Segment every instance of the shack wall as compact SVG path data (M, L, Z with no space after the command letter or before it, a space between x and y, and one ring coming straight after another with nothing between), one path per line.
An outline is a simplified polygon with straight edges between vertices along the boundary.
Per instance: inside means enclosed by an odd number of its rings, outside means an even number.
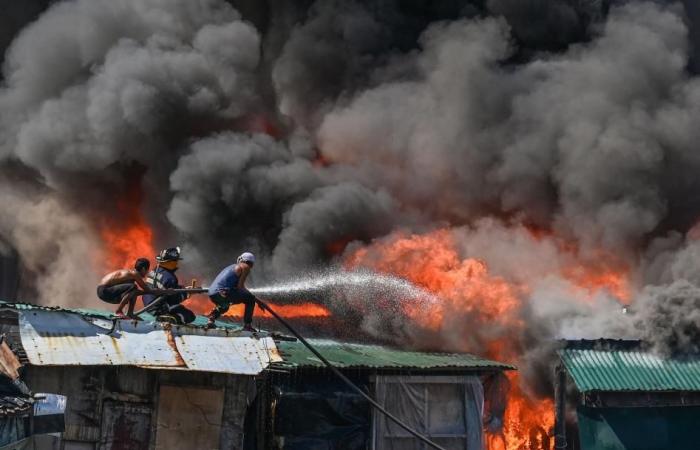
M188 450L193 448L188 438L202 432L219 434L207 437L207 442L215 442L221 450L238 450L243 448L244 423L247 407L254 397L255 381L253 377L213 373L176 370L158 370L121 366L27 366L26 380L35 392L51 392L67 396L66 429L62 441L62 449L109 450L155 450L157 441L168 442L171 450ZM172 444L173 439L157 438L172 423L179 423L181 438ZM158 414L160 402L165 406L174 405L182 410L181 415L176 411L168 410L167 422L159 425ZM208 401L221 404L204 408L196 394L218 392L218 397L208 397ZM163 392L167 395L177 392L184 394L176 399L160 399Z
M674 450L698 448L697 438L698 418L700 414L700 407L696 406L678 407L670 407L594 408L579 406L577 410L581 450Z

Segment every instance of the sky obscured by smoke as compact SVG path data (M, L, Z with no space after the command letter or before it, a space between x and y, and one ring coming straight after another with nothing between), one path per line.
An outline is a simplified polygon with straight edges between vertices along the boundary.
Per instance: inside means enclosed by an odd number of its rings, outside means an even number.
M420 233L447 227L457 235L460 257L484 260L493 274L513 283L531 284L522 314L538 326L536 341L559 335L624 334L631 330L653 339L660 335L639 324L686 323L681 334L663 338L663 342L690 343L698 322L681 311L696 305L700 247L691 231L700 211L698 191L700 82L693 74L697 8L666 2L543 1L429 2L323 1L260 7L267 20L256 26L224 0L71 0L28 8L4 52L0 106L0 199L6 213L0 217L0 240L15 249L32 284L21 294L52 304L90 304L99 274L93 263L101 247L99 225L106 219L123 226L116 204L130 185L143 186L140 208L156 234L156 246L184 245L188 265L207 280L244 249L259 253L258 284L338 263L346 244L359 246L389 238L398 230ZM532 239L531 229L543 230L576 245L576 261L594 262L603 251L629 270L638 309L622 332L607 322L620 304L603 292L596 297L599 308L567 298L566 282L556 275L571 257L548 238Z

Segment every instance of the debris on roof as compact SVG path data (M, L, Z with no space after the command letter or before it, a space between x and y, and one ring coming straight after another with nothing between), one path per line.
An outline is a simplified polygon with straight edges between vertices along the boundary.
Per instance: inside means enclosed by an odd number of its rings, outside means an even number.
M338 368L346 368L424 369L515 370L514 366L481 358L470 354L430 353L403 351L376 345L367 345L351 343L342 343L330 340L311 339L307 340L325 357ZM324 367L323 363L299 342L278 342L277 347L284 362L274 364L275 367L295 368L312 367Z
M31 397L24 395L15 396L13 395L4 395L0 394L0 416L12 416L22 414L30 410L34 406L34 401Z
M587 341L568 341L565 348L558 352L563 363L580 392L601 391L700 391L700 355L693 355L680 358L665 358L642 349L640 341L606 340Z

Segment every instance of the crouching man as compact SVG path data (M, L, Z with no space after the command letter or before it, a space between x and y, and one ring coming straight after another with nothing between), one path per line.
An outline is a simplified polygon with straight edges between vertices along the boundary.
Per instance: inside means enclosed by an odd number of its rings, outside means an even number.
M150 265L149 259L144 258L140 258L136 260L133 270L123 269L117 270L104 276L97 288L97 297L108 303L115 304L119 304L115 313L118 317L122 318L126 317L123 312L124 307L129 303L128 314L132 314L138 291L148 292L149 288L145 282L144 278L148 272Z
M196 318L195 314L181 303L190 296L185 293L173 293L175 294L157 295L148 294L143 296L143 302L146 308L154 315L165 319L172 319L179 324L184 324L193 322ZM171 248L165 249L156 257L158 264L155 270L148 273L146 280L150 288L157 290L178 289L183 289L179 282L175 273L179 267L179 262L182 258L179 246Z
M255 258L253 254L249 252L245 252L238 257L236 263L223 269L217 276L211 284L208 290L208 294L210 299L215 305L214 309L208 314L208 322L207 327L212 328L215 326L215 320L227 311L232 304L245 304L244 321L244 325L243 330L253 332L257 331L252 327L252 321L256 298L245 286L245 282L255 262Z

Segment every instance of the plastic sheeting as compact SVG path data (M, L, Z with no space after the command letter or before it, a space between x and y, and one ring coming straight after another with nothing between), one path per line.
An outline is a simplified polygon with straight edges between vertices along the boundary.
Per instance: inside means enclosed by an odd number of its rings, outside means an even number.
M275 409L274 430L279 448L286 450L367 450L370 432L370 406L366 400L343 384L334 380L325 379L321 382L300 383L295 386L278 386L275 390L277 405Z
M22 416L10 416L0 418L0 448L4 448L4 446L9 446L19 442L28 437L29 433L26 424L26 417Z
M34 450L35 448L34 441L35 443L35 437L31 436L11 443L3 446L0 446L0 450Z
M483 383L484 389L484 405L483 420L485 431L492 434L497 435L502 434L504 421L504 417L510 390L510 382L503 372L498 372L485 379Z
M397 376L377 376L375 380L375 389L377 401L411 427L425 435L448 450L483 450L482 418L484 401L483 385L477 376ZM380 413L375 412L372 448L376 450L427 450L427 446Z

